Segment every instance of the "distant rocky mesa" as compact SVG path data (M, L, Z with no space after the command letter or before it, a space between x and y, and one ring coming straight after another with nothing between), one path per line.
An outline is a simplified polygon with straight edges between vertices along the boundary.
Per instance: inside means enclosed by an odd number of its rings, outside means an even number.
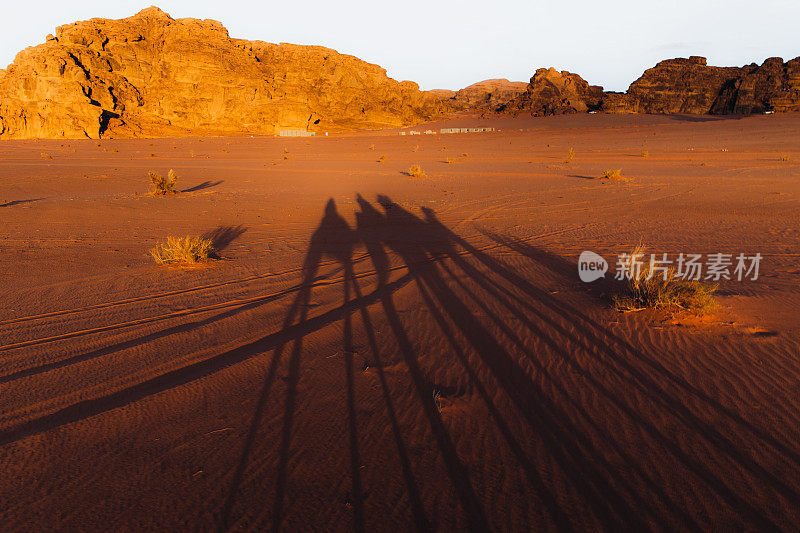
M496 112L540 116L598 110L610 113L746 114L767 112L800 111L800 56L786 63L780 58L769 58L760 66L753 64L743 67L720 67L708 66L704 57L693 56L662 61L647 71L631 85L626 93L603 92L602 87L590 85L578 75L563 71L539 69L531 79L527 89L514 99L496 108Z
M62 26L44 44L21 51L7 70L0 70L0 136L8 138L77 138L243 134L270 134L285 128L333 131L410 125L442 115L450 107L436 95L420 91L417 83L393 81L380 67L327 48L231 39L222 24L211 20L175 19L153 6L132 17L120 20L95 19Z
M527 89L528 84L524 82L515 82L504 79L490 79L476 83L457 91L434 91L443 97L454 111L485 112L493 112L498 108L512 100Z

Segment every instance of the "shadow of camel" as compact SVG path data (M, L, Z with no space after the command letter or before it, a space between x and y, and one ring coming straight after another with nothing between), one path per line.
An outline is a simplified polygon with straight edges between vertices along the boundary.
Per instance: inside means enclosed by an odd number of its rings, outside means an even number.
M457 235L426 207L419 216L381 194L374 204L358 195L354 226L350 225L330 198L303 258L299 283L288 290L200 320L151 333L144 337L6 376L0 383L108 354L191 328L202 327L242 311L287 298L288 308L278 328L250 341L105 395L88 399L0 430L0 446L93 416L200 379L264 353L271 353L232 471L222 489L218 528L227 531L252 508L252 501L243 501L244 486L264 462L275 465L274 476L264 476L275 496L266 506L271 531L287 528L292 457L306 444L295 438L300 417L300 379L316 351L304 349L304 337L328 327L341 334L344 417L342 425L348 449L345 499L353 530L366 531L370 522L362 466L366 445L358 430L366 415L358 408L356 346L365 345L388 422L391 444L396 451L410 522L420 531L438 530L441 506L422 489L432 482L445 483L452 491L455 528L476 531L495 529L486 482L469 468L464 455L462 429L447 422L435 394L451 395L455 389L439 382L435 369L445 367L462 375L475 402L481 405L511 464L502 467L518 471L543 527L565 531L586 529L587 524L610 530L653 530L653 523L676 529L701 530L708 520L685 502L676 487L685 482L708 496L730 521L754 529L776 530L786 525L775 512L753 503L750 487L756 485L787 502L799 502L800 456L791 445L749 420L648 351L644 351L597 319L598 315L550 293L516 267ZM550 275L573 281L576 266L566 259L522 241L483 230L494 246L509 248L520 260L533 262ZM431 480L413 448L398 403L412 401L440 465L443 480ZM415 302L444 348L421 353L425 346L404 323L395 294L402 288L413 291ZM274 424L280 438L265 452L259 446L268 407L279 406L280 416ZM311 305L313 292L322 286L341 292L340 303L322 312ZM388 361L408 381L408 398L399 397L386 369ZM244 228L221 227L214 233L224 246L243 232ZM742 441L768 449L781 463L752 454ZM263 461L259 453L275 453L275 461ZM646 450L657 450L656 466ZM355 261L362 249L369 261ZM735 469L735 480L720 469ZM337 276L322 270L330 264ZM657 468L668 463L669 473ZM626 432L614 430L622 422Z

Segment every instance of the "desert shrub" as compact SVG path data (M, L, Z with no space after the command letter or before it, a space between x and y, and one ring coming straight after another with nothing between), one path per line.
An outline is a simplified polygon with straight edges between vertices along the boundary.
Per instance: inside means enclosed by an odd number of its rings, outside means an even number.
M154 189L153 193L156 195L165 195L177 193L174 188L178 180L178 174L172 169L170 169L166 177L165 177L154 171L149 171L149 177Z
M445 163L452 164L456 162L455 158L449 157L448 156L445 160Z
M468 157L469 154L467 153L462 153L461 156L464 157Z
M407 172L408 175L415 178L423 178L427 177L425 171L417 164L413 164Z
M382 155L378 158L378 162L384 162L386 158L386 156L384 155Z
M369 150L373 151L375 149L375 145L373 144L372 143L369 147Z
M627 179L623 177L621 169L608 169L603 172L601 179L607 180L620 181L626 181Z
M575 154L574 148L572 147L570 147L568 151L568 158L567 162L571 162L574 158Z
M780 157L780 161L787 162L785 161L789 161L790 158L788 154L781 154Z
M150 250L151 255L157 263L161 264L176 263L186 263L193 264L207 259L212 256L214 252L211 239L206 239L196 236L187 236L182 239L178 237L168 237L165 243L158 244L156 247Z
M649 155L649 151L645 150L644 149L641 153L641 156L644 158L648 158L650 154Z
M412 152L417 152L419 149L420 148L419 145L415 145L412 149Z
M41 153L41 158L45 160L51 160L54 158L49 154L45 153Z
M625 285L624 292L613 296L614 305L616 309L623 312L647 309L687 310L701 313L706 312L715 306L714 294L719 286L696 280L687 280L676 277L675 270L670 268L666 271L652 269L649 261L644 258L644 248L639 246L629 256L641 260L641 268L635 268L633 260L629 260L623 265L625 274Z

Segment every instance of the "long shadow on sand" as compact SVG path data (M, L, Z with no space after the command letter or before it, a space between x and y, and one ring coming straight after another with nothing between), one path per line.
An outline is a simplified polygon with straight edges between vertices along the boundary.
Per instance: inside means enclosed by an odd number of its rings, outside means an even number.
M195 192L197 191L215 187L223 183L223 180L213 181L208 181L208 180L201 183L190 188L185 189L180 192Z
M7 207L24 204L32 203L38 201L45 199L43 198L36 198L32 199L20 200L11 201L4 203L0 204L0 208Z
M797 471L800 457L793 449L677 374L652 354L640 350L582 310L550 294L508 264L455 234L428 208L419 217L383 195L373 204L359 196L355 227L350 226L330 199L304 258L300 284L286 291L220 314L3 378L3 382L83 361L214 322L283 297L293 297L279 330L198 362L0 431L1 445L99 414L193 381L266 352L272 353L219 513L219 529L228 530L243 511L237 502L260 452L257 441L268 407L281 405L280 437L275 445L277 464L271 483L275 496L266 506L272 530L281 530L287 514L287 488L297 429L299 382L302 374L305 336L334 324L341 324L346 428L349 453L349 490L347 498L355 531L367 530L356 390L354 314L360 319L390 426L413 523L421 532L439 527L419 486L427 474L414 464L396 406L398 399L385 370L388 357L397 354L461 511L460 521L472 532L492 529L475 480L457 451L457 436L447 425L434 395L441 387L420 355L395 303L395 293L403 287L414 288L423 309L450 349L435 364L455 368L464 375L554 529L564 531L584 528L587 522L576 522L576 507L603 529L647 531L668 524L687 530L701 530L705 520L675 498L675 492L626 440L593 414L592 408L601 403L611 419L618 418L689 476L751 528L773 530L782 526L715 465L701 459L676 434L691 435L692 446L737 469L736 475L765 487L792 505L800 503L796 484L742 448L724 429L730 427L772 450ZM567 276L576 269L569 261L521 241L484 231L494 245L506 247L557 276ZM321 278L321 265L332 260L341 276L341 305L311 317L312 292ZM374 269L365 275L356 273L355 251L365 248ZM287 369L282 398L275 392L280 368ZM380 333L373 324L387 324L391 342L379 342ZM242 232L241 228L220 228L221 240ZM568 383L558 369L564 368L574 377ZM522 420L527 438L522 438L516 420ZM384 353L380 346L395 346L393 354Z

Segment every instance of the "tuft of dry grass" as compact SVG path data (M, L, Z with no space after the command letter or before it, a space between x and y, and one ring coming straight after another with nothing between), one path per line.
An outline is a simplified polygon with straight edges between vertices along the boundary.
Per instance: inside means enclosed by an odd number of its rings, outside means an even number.
M385 161L386 157L385 155L381 155L378 159L378 162L381 163Z
M444 406L441 393L439 390L434 388L432 391L432 398L438 412L441 414Z
M603 175L599 178L605 180L618 181L628 181L628 178L623 177L621 169L608 169L603 172Z
M412 148L412 152L417 152L420 148L420 146L419 145L416 145Z
M52 160L53 158L51 155L43 152L43 153L40 154L42 159L47 160Z
M469 154L465 152L466 153L462 153L461 156L464 157L468 157Z
M781 154L780 157L780 161L785 162L789 161L790 158L788 154Z
M372 144L368 147L369 150L373 151L375 150L375 146L376 145Z
M154 189L153 194L156 195L163 195L174 194L177 192L174 188L178 180L178 174L172 169L170 169L166 177L163 176L156 172L151 170L148 174Z
M644 149L641 153L641 157L646 158L648 158L650 154L649 151L645 150Z
M445 159L445 163L452 164L456 162L456 159L452 157L448 157Z
M408 175L415 178L425 178L428 176L419 164L413 164L406 173Z
M677 277L674 269L670 268L666 270L654 268L650 261L645 258L644 247L640 246L631 252L630 257L623 265L625 276L625 292L613 296L614 307L621 312L639 311L646 309L665 309L669 311L684 310L696 312L701 314L709 311L716 305L714 294L719 285L695 280L687 280ZM635 262L642 262L638 267Z
M568 163L572 161L574 159L575 153L574 148L572 147L570 147L568 153L568 158L566 162Z
M150 254L158 264L184 263L193 264L203 261L214 255L214 252L211 239L206 239L196 236L187 236L183 238L177 237L168 237L165 243L158 244L157 246L150 250Z

